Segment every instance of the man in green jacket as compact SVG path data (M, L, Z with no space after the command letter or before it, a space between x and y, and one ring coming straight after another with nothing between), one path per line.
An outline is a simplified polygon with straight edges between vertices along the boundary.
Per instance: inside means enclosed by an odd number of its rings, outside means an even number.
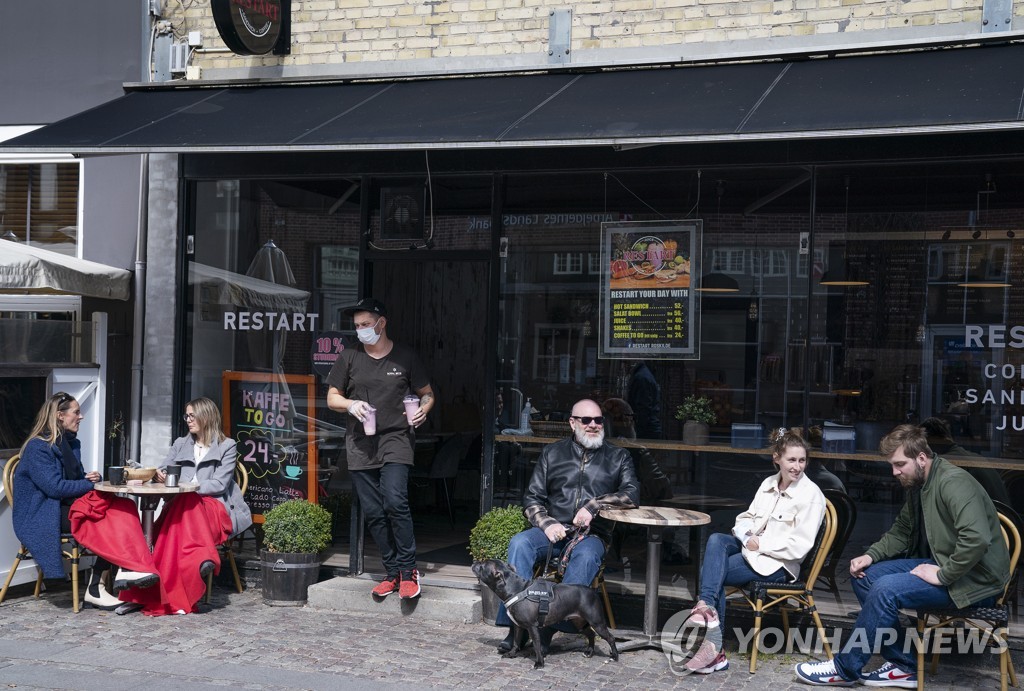
M826 686L851 686L858 682L865 685L917 688L915 654L898 622L899 609L966 607L973 604L989 605L1001 594L1009 577L1009 557L994 505L982 486L968 473L934 454L922 429L913 425L900 425L881 440L880 448L908 495L892 528L864 554L850 561L853 588L862 606L853 633L841 652L827 662L797 664L796 677L807 684ZM879 669L865 673L861 670L875 652L887 660Z

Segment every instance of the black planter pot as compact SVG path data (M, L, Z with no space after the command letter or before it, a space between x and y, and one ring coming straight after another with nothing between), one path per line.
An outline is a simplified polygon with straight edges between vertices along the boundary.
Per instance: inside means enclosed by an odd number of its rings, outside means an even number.
M321 564L320 555L315 553L279 553L262 550L261 555L262 587L264 603L273 606L301 606L306 604L309 586L317 582Z

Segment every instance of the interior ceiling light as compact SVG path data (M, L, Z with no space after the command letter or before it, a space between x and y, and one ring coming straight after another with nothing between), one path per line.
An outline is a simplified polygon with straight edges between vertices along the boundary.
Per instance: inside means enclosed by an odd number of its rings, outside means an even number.
M847 259L849 191L850 181L849 175L844 177L845 195L842 262L838 270L830 266L819 281L820 285L829 286L848 287L865 286L870 285L868 281L860 279L856 272L849 267Z
M737 281L731 277L721 272L716 269L702 277L700 287L695 290L702 292L715 292L719 293L734 292L739 292L739 285Z
M738 281L722 272L716 260L711 272L702 276L700 286L695 289L699 292L716 293L726 293L739 292L739 286ZM716 225L721 227L721 214L720 210L721 200L725 192L725 181L720 179L716 183L717 206L716 219ZM712 255L714 258L716 253L714 250Z

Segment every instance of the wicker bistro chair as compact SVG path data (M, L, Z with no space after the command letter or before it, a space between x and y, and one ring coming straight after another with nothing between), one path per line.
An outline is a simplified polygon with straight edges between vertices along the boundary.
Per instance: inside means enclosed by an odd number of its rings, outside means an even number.
M924 689L924 665L927 645L924 640L925 635L939 628L950 628L957 622L962 622L965 627L970 627L989 634L988 642L999 650L1000 668L1000 687L1002 691L1007 691L1007 681L1016 688L1018 684L1007 644L1009 615L1008 592L1012 577L994 606L986 607L972 606L960 609L917 610L917 670L919 691ZM1003 535L1010 553L1010 573L1013 574L1021 553L1021 535L1011 518L1002 513L998 513ZM935 673L938 662L938 648L932 654L931 673Z
M61 551L64 558L69 560L72 584L73 610L76 614L80 609L79 586L79 573L78 566L81 558L92 554L80 545L70 533L62 533L60 537ZM2 476L4 493L10 506L14 505L13 479L15 471L20 461L20 455L14 455L5 465ZM25 545L19 545L19 549L12 566L0 592L0 604L5 598L9 587L19 566L23 560L32 558ZM35 585L34 596L38 599L42 591L43 577L43 572L39 569Z
M727 595L741 594L743 598L732 598L730 602L750 607L754 611L755 620L749 672L755 674L763 614L773 608L778 607L782 615L784 635L789 640L789 610L809 613L812 617L827 656L831 658L831 649L815 604L813 590L832 547L838 527L837 513L834 505L826 498L826 512L812 547L802 563L800 577L797 581L790 583L777 583L753 581L742 587L732 588L727 591Z
M836 535L825 561L818 575L818 581L830 589L838 604L842 606L836 573L837 567L857 521L857 510L856 503L849 494L836 489L827 489L822 492L827 500L831 502L836 509L837 519Z
M242 593L243 589L233 550L233 543L242 539L236 536L229 539L217 548L226 557L231 568L236 588L238 593ZM248 484L248 474L244 466L240 464L236 464L235 473L235 482L239 486L243 500ZM207 577L207 587L205 600L208 604L211 600L213 580L213 575L211 572Z

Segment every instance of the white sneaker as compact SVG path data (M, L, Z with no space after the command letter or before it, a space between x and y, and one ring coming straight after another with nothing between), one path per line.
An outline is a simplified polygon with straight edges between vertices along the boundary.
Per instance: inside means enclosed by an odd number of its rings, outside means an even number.
M917 672L908 672L891 662L887 662L872 672L861 674L860 683L867 686L878 687L884 687L917 688Z
M833 659L821 662L813 663L808 662L797 664L794 669L797 679L806 684L821 686L853 686L858 682L854 680L847 680L840 675Z
M114 587L115 591L117 591L132 587L146 588L155 585L159 580L159 575L154 573L135 572L119 568L115 578Z

